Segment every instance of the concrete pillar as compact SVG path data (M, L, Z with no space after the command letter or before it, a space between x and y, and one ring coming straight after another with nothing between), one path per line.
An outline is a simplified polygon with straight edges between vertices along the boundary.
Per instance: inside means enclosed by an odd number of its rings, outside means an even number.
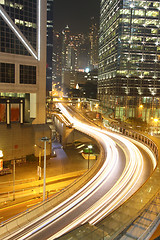
M7 125L10 125L11 121L11 115L10 102L11 101L7 100L6 109L6 115Z
M23 104L23 100L21 100L20 103L20 123L23 124L24 122L24 117Z

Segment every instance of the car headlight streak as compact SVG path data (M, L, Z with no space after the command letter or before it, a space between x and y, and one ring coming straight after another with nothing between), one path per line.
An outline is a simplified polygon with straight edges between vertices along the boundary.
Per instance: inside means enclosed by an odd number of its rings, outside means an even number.
M127 150L127 159L125 167L120 177L113 187L107 192L96 202L86 211L80 216L78 217L64 228L49 238L47 239L50 240L57 238L81 224L88 222L91 224L95 224L116 208L126 200L132 194L131 192L133 189L133 192L137 190L136 186L140 178L143 171L143 158L140 152L136 146L130 141L126 138L115 133L110 132L92 126L81 122L72 116L61 103L56 104L61 110L64 115L70 122L74 128L87 134L94 138L101 143L104 150L104 156L103 163L99 171L95 174L93 178L88 181L85 185L74 194L56 207L45 214L41 217L39 219L43 218L52 213L53 215L38 226L34 228L31 232L24 235L21 240L27 238L38 231L43 231L52 221L56 222L63 217L63 214L69 214L69 212L76 210L76 208L80 206L91 197L105 184L107 184L107 180L118 166L119 162L119 154L115 142L112 138L117 139L117 141L123 143L123 144Z

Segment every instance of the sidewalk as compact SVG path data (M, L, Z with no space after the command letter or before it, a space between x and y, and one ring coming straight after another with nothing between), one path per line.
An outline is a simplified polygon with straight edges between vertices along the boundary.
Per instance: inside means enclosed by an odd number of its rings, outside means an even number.
M51 157L51 158L47 160L46 177L52 177L66 173L78 171L87 169L87 161L79 154L77 149L73 146L66 147L65 149L61 148L63 146L57 142L55 142L52 147L54 149L56 153L56 157ZM16 181L19 180L17 181L23 180L23 182L28 181L34 181L38 180L37 170L38 164L38 158L37 161L32 162L28 162L20 164L16 164ZM9 180L11 186L13 182L13 174L7 174L9 175L0 176L0 185L3 184L8 184ZM43 156L42 158L42 169L43 167ZM43 168L42 170L42 179L43 177Z
M17 190L16 200L13 202L13 174L9 174L4 176L0 176L0 221L3 221L13 216L42 201L43 185L43 168L42 171L42 180L38 180L37 170L38 162L38 158L36 162L30 162L24 163L20 165L16 163L16 173L15 190ZM52 157L47 161L46 176L46 189L48 197L58 192L65 187L72 183L76 178L81 176L88 168L88 161L82 157L83 156L79 153L79 149L76 149L74 145L67 147L64 150L59 142L55 142L52 147L56 153L56 157ZM6 196L1 194L7 191ZM96 161L91 161L90 163L91 165ZM42 168L43 166L43 156L42 158ZM25 191L20 191L23 187Z

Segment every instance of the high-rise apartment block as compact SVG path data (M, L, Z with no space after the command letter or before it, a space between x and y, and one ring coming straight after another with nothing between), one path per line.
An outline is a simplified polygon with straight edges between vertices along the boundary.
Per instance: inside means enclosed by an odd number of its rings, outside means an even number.
M99 47L99 66L98 89L98 93L99 99L103 102L105 107L112 107L114 110L114 114L116 118L140 117L144 120L149 121L151 117L160 117L160 0L101 0L100 30Z
M46 84L46 14L47 5L46 0L20 0L0 0L0 122L5 122L9 124L13 121L24 123L24 122L37 124L41 124L45 123L45 106Z

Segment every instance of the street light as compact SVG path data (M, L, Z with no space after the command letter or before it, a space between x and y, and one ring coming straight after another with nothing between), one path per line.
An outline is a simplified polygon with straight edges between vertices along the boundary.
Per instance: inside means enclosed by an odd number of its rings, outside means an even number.
M157 124L158 120L157 118L156 118L154 118L154 122L156 122Z
M92 145L88 145L88 168L89 170L89 166L90 154L90 149L92 149Z
M139 106L140 109L143 109L143 105L141 103Z
M95 105L96 110L99 106L99 104L97 102Z
M43 202L45 200L46 186L46 142L50 141L49 140L49 138L47 137L43 137L42 136L41 141L44 142L44 173L43 188Z

